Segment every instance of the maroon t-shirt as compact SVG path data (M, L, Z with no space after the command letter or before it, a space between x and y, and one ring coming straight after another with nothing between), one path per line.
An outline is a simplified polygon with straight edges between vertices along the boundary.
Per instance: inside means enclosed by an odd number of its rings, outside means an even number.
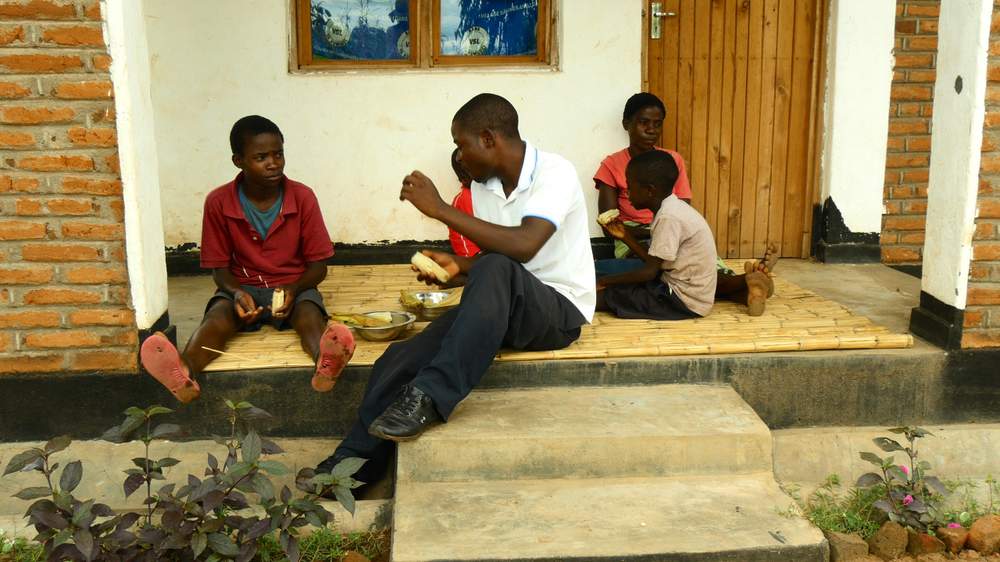
M208 269L228 267L240 284L263 287L274 287L294 282L303 274L308 263L326 260L334 254L333 244L324 223L316 196L310 188L286 177L284 181L284 195L280 212L267 233L258 233L246 218L238 197L237 187L243 177L241 172L234 180L213 190L206 198L204 209L201 250L201 267Z

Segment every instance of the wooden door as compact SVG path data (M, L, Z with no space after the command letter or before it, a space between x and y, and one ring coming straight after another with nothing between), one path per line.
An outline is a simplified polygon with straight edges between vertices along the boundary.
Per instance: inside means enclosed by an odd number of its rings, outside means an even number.
M782 256L803 257L809 256L815 169L815 131L818 112L817 106L825 0L661 0L660 12L674 15L660 16L661 38L649 37L654 2L646 0L646 89L662 98L667 108L661 146L677 150L685 158L693 192L693 205L703 214L713 229L720 256L735 258L761 257L768 241L778 244Z

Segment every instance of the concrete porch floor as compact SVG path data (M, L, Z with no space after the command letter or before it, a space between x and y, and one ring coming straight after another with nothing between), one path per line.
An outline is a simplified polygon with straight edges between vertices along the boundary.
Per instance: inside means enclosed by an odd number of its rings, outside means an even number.
M839 303L893 332L904 333L908 331L910 312L919 303L920 279L879 264L826 264L800 259L784 259L779 262L777 273L793 283ZM210 275L170 277L168 285L170 319L177 327L178 338L181 344L185 343L200 322L206 302L216 289ZM928 346L926 342L915 338L914 346Z

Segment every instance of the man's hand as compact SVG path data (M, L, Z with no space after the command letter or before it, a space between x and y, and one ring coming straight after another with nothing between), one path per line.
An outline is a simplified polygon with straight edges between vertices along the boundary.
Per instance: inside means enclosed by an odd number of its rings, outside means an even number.
M447 205L440 195L432 181L419 171L414 171L403 179L403 185L400 194L400 200L408 201L422 213L431 218L438 218L439 211Z
M243 325L249 325L255 322L263 312L265 310L262 306L258 306L253 299L251 295L241 290L237 290L233 292L234 302L234 309L239 319Z
M272 310L272 316L276 319L282 319L290 315L294 306L295 298L297 295L297 287L290 285L284 285L275 289L284 291L284 300L282 306L275 310Z
M445 283L440 282L435 276L431 275L425 274L415 267L411 265L411 269L417 273L417 279L424 282L428 285L432 285L446 287L455 286L455 280L461 276L461 269L454 256L445 253L428 250L422 250L423 255L431 258L449 274L449 281Z
M600 226L611 236L616 239L621 240L625 238L627 233L626 228L622 221L616 219L608 223Z

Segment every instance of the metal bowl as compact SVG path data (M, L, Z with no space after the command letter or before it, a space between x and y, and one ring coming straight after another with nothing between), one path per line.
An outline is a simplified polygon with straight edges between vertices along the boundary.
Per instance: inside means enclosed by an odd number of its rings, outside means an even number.
M363 314L369 316L382 312L389 312L392 316L392 324L385 326L374 327L350 326L364 339L370 341L389 341L399 338L403 333L407 331L416 320L416 316L410 312L396 311L374 311Z
M432 306L441 302L450 297L452 293L450 291L433 290L417 291L409 293L409 296L421 302L418 306L401 303L406 310L416 315L419 321L431 321L439 317L458 306L459 302L450 305L442 306Z

